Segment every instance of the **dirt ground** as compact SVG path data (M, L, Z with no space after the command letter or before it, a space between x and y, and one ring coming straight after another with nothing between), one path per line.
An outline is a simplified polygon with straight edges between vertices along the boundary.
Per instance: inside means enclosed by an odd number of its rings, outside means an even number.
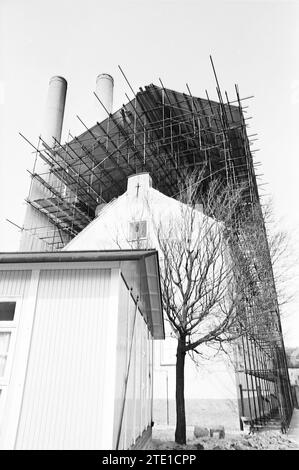
M204 437L195 439L193 435L193 428L187 429L187 443L185 446L179 445L174 442L174 428L158 427L154 427L152 441L150 449L159 450L177 449L184 450L299 450L295 442L288 438L288 436L277 430L271 431L260 431L250 436L247 432L227 432L224 439L219 439L218 436L212 437Z

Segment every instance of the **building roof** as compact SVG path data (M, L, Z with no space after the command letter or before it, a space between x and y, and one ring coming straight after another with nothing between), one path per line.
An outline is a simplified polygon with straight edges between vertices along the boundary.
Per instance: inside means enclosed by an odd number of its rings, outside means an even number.
M0 253L0 264L29 263L75 262L104 261L122 261L139 260L151 256L156 256L158 251L147 249L145 250L106 250L68 251L46 252L4 252Z

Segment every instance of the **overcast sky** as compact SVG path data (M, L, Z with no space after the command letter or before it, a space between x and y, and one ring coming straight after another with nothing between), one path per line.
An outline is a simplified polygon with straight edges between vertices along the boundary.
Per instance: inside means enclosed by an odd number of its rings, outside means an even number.
M0 0L0 202L0 251L18 251L19 231L4 220L7 218L22 226L25 207L24 198L28 195L29 177L26 169L32 169L33 159L30 148L17 133L22 133L35 144L42 129L45 103L49 79L54 75L62 75L69 81L64 124L63 140L67 138L68 130L77 135L84 130L76 117L77 114L88 124L94 124L98 116L93 94L96 76L100 73L110 73L115 79L114 111L126 102L125 92L133 96L116 66L121 65L135 90L150 83L159 84L159 76L166 87L186 92L186 81L194 95L204 97L206 88L212 98L216 98L215 84L208 56L213 56L221 86L233 97L234 84L238 83L242 97L255 95L248 103L247 116L251 116L249 133L258 133L255 158L262 163L257 172L261 175L261 194L272 195L277 227L288 231L291 249L289 292L294 293L294 299L283 311L283 324L287 346L299 345L299 296L298 292L299 226L298 196L299 176L299 144L297 136L299 127L299 0L290 1L162 0L104 0Z

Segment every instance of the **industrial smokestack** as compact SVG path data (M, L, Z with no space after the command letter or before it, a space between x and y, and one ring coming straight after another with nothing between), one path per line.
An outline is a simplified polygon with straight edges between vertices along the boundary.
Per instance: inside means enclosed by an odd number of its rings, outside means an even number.
M50 79L47 98L43 131L41 135L42 140L50 147L54 147L56 140L60 143L61 137L65 105L67 86L66 80L63 77L55 76ZM37 229L41 227L48 227L49 232L55 233L56 230L55 225L50 222L45 215L39 212L32 206L28 204L25 215L24 222L24 227L20 242L20 251L49 251L49 246L46 242L46 237L43 239L38 237L38 233L40 233ZM37 158L34 168L34 173L40 174L46 183L56 186L57 177L49 173L50 169L48 164L44 162L42 158ZM49 193L41 183L35 178L33 178L28 199L32 203L49 197Z
M67 88L67 81L63 77L59 76L55 76L50 79L47 99L45 121L44 126L44 130L41 135L42 139L52 148L55 144L55 138L60 144L61 137L64 113L66 96Z
M102 107L98 101L98 110L100 106L100 115L98 112L98 121L100 122L107 118L107 113L111 114L113 107L113 93L114 81L112 76L108 74L99 74L96 80L96 94L102 103L103 105Z

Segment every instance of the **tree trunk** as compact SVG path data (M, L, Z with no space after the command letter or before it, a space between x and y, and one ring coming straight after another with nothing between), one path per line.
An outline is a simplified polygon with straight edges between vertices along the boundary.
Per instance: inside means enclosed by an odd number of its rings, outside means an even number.
M184 378L185 356L186 355L185 348L185 337L180 337L178 340L177 352L176 369L176 423L175 438L175 442L181 444L186 444L186 424L185 409L184 386Z

